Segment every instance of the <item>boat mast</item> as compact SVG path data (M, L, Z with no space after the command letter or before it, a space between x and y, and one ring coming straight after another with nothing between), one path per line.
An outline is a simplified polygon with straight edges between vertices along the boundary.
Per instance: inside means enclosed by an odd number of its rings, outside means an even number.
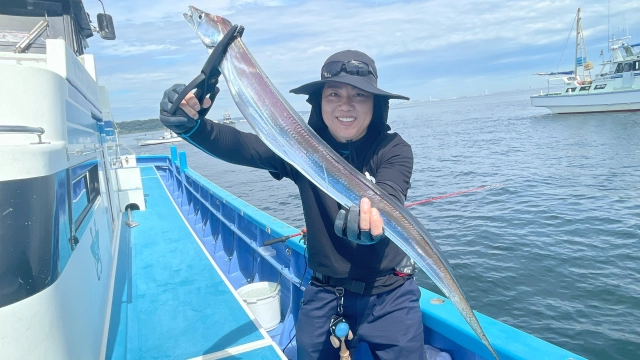
M578 56L579 38L581 30L580 25L580 8L578 8L577 13L576 20L577 18L576 29L576 41L575 48L574 69L574 76L578 76L577 70L578 66Z

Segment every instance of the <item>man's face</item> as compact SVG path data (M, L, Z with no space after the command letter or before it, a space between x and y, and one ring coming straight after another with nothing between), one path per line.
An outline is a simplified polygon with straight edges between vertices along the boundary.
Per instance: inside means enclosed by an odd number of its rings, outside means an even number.
M373 104L374 98L373 94L347 84L336 82L330 82L325 84L322 94L322 114L324 121L333 137L340 142L345 142L348 140L357 140L364 136L371 121L373 113Z

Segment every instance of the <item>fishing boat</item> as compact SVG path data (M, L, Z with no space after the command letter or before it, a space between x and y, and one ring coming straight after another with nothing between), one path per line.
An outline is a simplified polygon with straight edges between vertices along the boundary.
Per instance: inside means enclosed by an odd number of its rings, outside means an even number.
M225 111L223 114L222 124L235 127L236 125L236 121L232 120L231 117L230 113L229 111Z
M0 358L5 359L122 359L137 358L215 359L234 357L246 359L296 359L295 324L303 293L310 280L304 238L300 231L261 211L210 182L188 166L186 154L171 146L169 154L135 155L121 143L114 128L107 88L99 84L95 57L84 52L83 42L94 33L80 0L0 3L0 23L14 26L9 30L16 41L0 46L0 93L4 101L0 102L0 182ZM454 359L490 359L490 354L449 300L421 288L426 352L435 356L443 351ZM577 355L479 313L480 321L502 359L584 359ZM113 23L108 14L98 14L98 31L104 39L116 38ZM352 359L373 359L365 343L352 354ZM39 106L31 106L37 93Z
M553 113L561 114L576 113L627 111L640 111L640 56L639 43L629 44L631 37L627 36L619 38L612 37L608 42L611 55L608 60L603 60L599 69L594 67L593 62L589 61L581 24L580 9L577 10L576 21L575 61L573 70L539 73L534 75L549 76L547 91L531 97L532 106L548 108Z
M135 139L139 147L140 146L144 146L161 144L168 143L173 143L182 141L182 138L170 130L166 130L161 136L156 139L137 138Z

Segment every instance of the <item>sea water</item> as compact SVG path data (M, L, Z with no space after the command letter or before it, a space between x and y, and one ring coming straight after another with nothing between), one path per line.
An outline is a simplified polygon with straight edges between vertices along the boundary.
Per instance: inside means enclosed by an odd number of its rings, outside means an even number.
M411 144L414 154L414 170L407 203L485 185L499 184L503 186L441 199L411 208L412 213L423 223L440 246L473 309L589 359L640 359L640 113L622 113L567 115L551 115L547 109L530 107L528 91L394 106L389 113L389 125ZM216 184L264 211L298 228L305 227L297 187L289 180L276 181L265 171L228 164L208 156L186 142L177 143L178 150L187 152L189 166ZM169 154L169 145L138 148L130 135L122 139L139 154L152 153ZM417 278L420 285L434 292L440 292L426 275L419 273ZM238 122L237 129L251 132L246 122Z

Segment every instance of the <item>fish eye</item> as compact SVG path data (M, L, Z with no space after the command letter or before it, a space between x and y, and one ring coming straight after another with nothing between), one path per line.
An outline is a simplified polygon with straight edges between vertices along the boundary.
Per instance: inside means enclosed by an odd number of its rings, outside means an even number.
M203 18L203 14L202 13L198 13L198 20L202 20Z

